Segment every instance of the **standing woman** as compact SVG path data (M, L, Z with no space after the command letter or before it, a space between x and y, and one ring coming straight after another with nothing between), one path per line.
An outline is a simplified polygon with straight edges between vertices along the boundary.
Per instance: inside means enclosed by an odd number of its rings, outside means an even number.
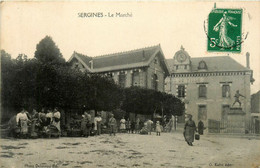
M25 137L28 133L28 122L29 120L27 116L26 111L23 107L21 112L17 114L16 118L16 122L19 127L20 125L20 132L22 137Z
M53 118L53 113L51 109L48 109L47 112L46 117L46 121L47 119L46 123L47 127L49 125L51 125Z
M120 121L120 131L123 132L126 130L126 119L125 121L124 116Z
M100 135L101 133L101 125L102 119L99 113L97 113L97 115L94 119L94 129L96 133L96 135Z
M192 115L188 115L188 119L185 124L184 129L184 135L185 141L186 141L188 145L193 146L192 142L194 141L195 130L196 131L197 131L196 129L196 125L194 121L192 119Z
M58 107L54 108L53 119L52 125L53 125L59 130L59 134L61 132L60 121L61 114L60 113L57 108Z
M34 109L32 110L31 121L31 137L36 137L37 135L36 130L35 132L35 128L38 121L39 123L39 113Z

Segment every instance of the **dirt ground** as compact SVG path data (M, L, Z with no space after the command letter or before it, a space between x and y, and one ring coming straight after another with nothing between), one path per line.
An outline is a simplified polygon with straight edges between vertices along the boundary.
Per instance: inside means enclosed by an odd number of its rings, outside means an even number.
M253 137L234 137L210 135L203 135L199 141L195 141L193 146L188 146L185 142L181 133L162 133L160 137L153 133L150 135L128 134L118 134L115 136L104 135L86 138L70 138L48 139L1 139L1 155L0 162L1 168L16 168L29 167L33 168L62 167L69 168L74 167L81 168L107 167L105 168L122 167L146 167L152 168L167 167L171 168L196 167L230 167L235 168L260 167L260 140Z

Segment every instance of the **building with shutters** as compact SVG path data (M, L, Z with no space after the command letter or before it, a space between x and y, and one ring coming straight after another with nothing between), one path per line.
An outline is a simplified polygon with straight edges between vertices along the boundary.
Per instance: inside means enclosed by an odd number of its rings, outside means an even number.
M127 87L136 86L149 89L153 89L159 91L164 91L165 83L165 79L169 74L169 70L163 53L159 44L155 46L149 47L123 52L93 57L81 54L74 52L70 59L68 61L72 68L76 68L82 71L86 71L90 73L96 73L100 74L105 75L114 79L114 81L122 87Z
M166 78L166 84L165 91L174 95L182 99L185 103L186 114L192 114L196 124L200 120L202 120L207 128L212 123L219 127L223 123L225 128L227 124L231 124L230 118L239 115L235 121L239 122L240 118L245 123L239 126L247 129L250 125L250 98L251 100L250 91L250 84L254 81L252 77L253 72L249 67L249 54L247 54L247 68L237 62L229 56L203 57L192 58L182 46L181 49L175 53L173 59L166 59L170 68L170 76ZM234 96L237 90L245 97L240 97L242 112L238 114L231 113L232 105L235 100ZM221 128L217 128L218 132L222 132ZM179 119L184 123L184 118ZM239 110L238 104L234 104ZM226 129L225 131L231 131Z

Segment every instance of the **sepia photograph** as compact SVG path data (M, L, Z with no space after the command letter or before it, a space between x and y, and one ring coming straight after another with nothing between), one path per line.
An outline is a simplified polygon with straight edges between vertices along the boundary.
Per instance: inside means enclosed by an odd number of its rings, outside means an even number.
M0 168L6 168L212 168L260 168L260 1L234 2L230 1L115 1L0 1L0 31L1 81L0 90L1 94L0 105Z

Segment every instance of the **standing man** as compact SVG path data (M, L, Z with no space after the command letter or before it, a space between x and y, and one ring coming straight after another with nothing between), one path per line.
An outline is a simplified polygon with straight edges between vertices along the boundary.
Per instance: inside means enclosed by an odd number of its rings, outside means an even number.
M116 127L117 123L115 117L114 119L114 114L111 114L111 118L109 120L108 124L110 128L110 137L112 134L113 133L115 137L116 131Z
M90 112L85 111L84 114L84 115L86 118L86 136L85 134L86 137L90 136L90 132L92 127L91 116L89 113Z
M137 118L136 123L136 128L135 126L136 132L137 133L139 133L140 129L140 120L141 119Z

